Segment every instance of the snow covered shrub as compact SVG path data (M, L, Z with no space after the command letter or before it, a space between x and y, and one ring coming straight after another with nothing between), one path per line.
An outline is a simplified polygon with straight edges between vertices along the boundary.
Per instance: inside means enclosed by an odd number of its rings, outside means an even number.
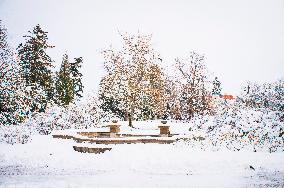
M64 114L67 119L66 119L69 123L72 128L80 129L85 128L85 129L96 126L99 124L101 116L101 112L98 106L98 101L96 97L94 96L91 96L87 97L86 101L79 103L70 105L65 109Z
M194 116L191 120L191 122L192 122L194 126L193 128L198 130L199 129L204 129L210 119L210 116L206 115L198 115Z
M65 107L54 105L46 109L46 111L41 113L34 113L31 117L25 124L31 127L34 127L37 133L45 135L50 134L53 130L74 129L84 129L96 126L99 122L99 113L97 109L96 102L95 98L89 98L87 103L83 103L71 104Z
M255 108L245 107L241 102L231 102L229 103L224 101L219 104L217 113L213 116L203 116L195 117L190 121L193 125L188 139L184 140L187 146L204 150L208 149L213 151L223 149L235 151L246 150L258 152L258 151L273 152L277 152L284 151L284 125L283 121L284 111L274 111L267 108ZM206 139L199 139L201 137Z
M216 125L216 128L208 133L208 137L211 141L214 146L220 147L225 147L232 150L237 150L246 149L254 151L267 151L271 152L280 151L284 151L284 138L282 134L283 130L283 124L280 120L281 113L272 111L266 109L258 110L243 110L236 111L229 111L228 114L221 116L216 116L214 122L222 122L222 125Z
M54 106L49 108L44 112L40 113L36 113L32 114L31 118L25 123L26 126L33 127L36 132L43 135L47 135L51 133L52 130L57 129L63 129L65 125L60 121L62 110L61 108L57 106Z
M275 111L284 111L284 79L281 79L275 82L261 84L248 82L244 87L243 85L243 91L241 95L241 98L246 105L247 107L258 108L266 108Z
M30 127L19 125L16 125L12 126L1 126L0 129L0 142L4 142L10 144L15 144L17 143L24 144L30 141L31 139L32 130Z

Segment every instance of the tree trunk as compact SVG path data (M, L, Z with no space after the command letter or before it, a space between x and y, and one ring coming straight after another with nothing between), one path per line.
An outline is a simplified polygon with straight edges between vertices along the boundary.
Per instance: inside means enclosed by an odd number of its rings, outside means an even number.
M130 112L131 113L128 113L129 126L132 127L133 127L132 123L134 110L133 107L131 107Z
M132 122L132 115L131 114L133 113L129 113L128 116L129 126L132 127L133 127Z
M128 119L128 112L127 111L125 112L124 121L128 121L129 117Z

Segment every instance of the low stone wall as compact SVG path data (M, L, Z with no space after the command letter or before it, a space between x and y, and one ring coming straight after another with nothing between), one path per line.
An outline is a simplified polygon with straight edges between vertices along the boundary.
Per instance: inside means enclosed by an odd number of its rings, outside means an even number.
M87 139L75 138L74 140L78 143L86 142L100 144L128 144L145 143L143 144L149 143L166 144L170 144L175 142L177 140L169 140L151 139L140 139L130 140L124 139L126 140L118 139Z
M159 134L147 135L143 134L145 135L131 134L118 134L120 138L121 137L146 137L144 136L151 137L161 137L164 135ZM171 137L179 134L170 134L166 137Z
M106 152L104 151L109 151L113 148L93 148L85 147L77 146L73 146L73 149L76 151L83 153L93 153L98 154Z
M68 139L74 139L75 137L68 135L52 135L53 138Z
M72 139L78 143L89 142L89 143L104 144L131 144L142 143L146 144L149 143L166 144L170 144L175 142L177 140L164 140L158 139L152 138L154 139L149 139L139 138L131 140L125 139L110 139L112 138L104 139L100 139L82 138L78 138L73 136L67 135L53 135L52 134L53 138L66 139Z
M98 137L105 138L110 137L110 132L78 132L76 133L82 136L86 136L90 138Z

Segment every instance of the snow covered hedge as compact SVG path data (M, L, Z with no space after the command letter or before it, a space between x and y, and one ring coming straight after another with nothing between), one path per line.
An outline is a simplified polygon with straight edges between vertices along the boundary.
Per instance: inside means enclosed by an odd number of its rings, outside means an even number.
M284 151L284 111L273 111L266 108L250 108L240 107L238 103L230 104L222 104L216 115L212 116L200 116L192 119L193 126L193 131L203 133L185 140L190 147L204 149L215 150L226 149L234 151L246 150L258 152L258 151L273 152Z
M54 106L50 107L43 113L38 113L38 112L31 114L29 119L22 123L17 125L4 125L4 124L0 126L1 130L0 135L0 142L6 142L11 144L18 143L25 143L29 141L32 134L39 134L46 135L51 134L52 130L75 129L81 129L93 127L97 126L99 122L100 116L97 110L96 98L91 98L88 103L76 104L72 104L66 107Z
M26 123L29 124L35 127L40 134L50 134L52 130L75 129L86 129L92 127L97 126L99 118L95 108L90 107L92 106L70 104L68 107L65 108L56 106L50 108L44 113L39 113L35 114L33 118L32 118Z
M191 120L190 124L187 123L183 125L188 127L189 131L194 135L185 139L187 145L193 148L208 150L213 150L228 149L234 151L246 150L253 151L266 151L271 152L284 151L284 111L273 111L266 108L253 108L242 106L242 103L229 103L224 101L219 104L215 115L211 116L196 116ZM11 144L18 143L25 143L30 140L32 134L50 134L52 130L73 129L81 129L95 127L102 121L104 121L109 117L101 111L96 98L89 98L86 103L74 104L64 107L55 106L48 108L45 113L35 113L24 123L17 125L1 125L0 130L0 142L6 142Z
M24 144L31 140L32 131L33 133L32 127L29 127L20 125L16 125L14 126L1 126L0 129L0 142L5 142L9 144L13 144L18 143Z

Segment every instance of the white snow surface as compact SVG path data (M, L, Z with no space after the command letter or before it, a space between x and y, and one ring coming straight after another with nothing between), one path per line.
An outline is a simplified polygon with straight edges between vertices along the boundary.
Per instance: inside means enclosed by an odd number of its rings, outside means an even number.
M284 187L284 152L280 152L270 153L266 152L240 151L230 151L225 149L216 151L202 150L197 147L191 147L183 142L179 142L175 144L138 144L110 145L80 144L82 146L105 147L112 147L113 149L102 154L79 153L73 150L73 145L80 145L72 140L55 139L50 135L35 135L30 143L13 145L0 143L0 187L95 187L125 188L126 187L154 187L226 187ZM142 127L135 132L140 133L146 131L159 133L152 122L152 127ZM185 127L176 125L172 127L173 132L184 132ZM122 130L131 132L129 128L123 126ZM202 134L195 131L193 134ZM251 169L251 165L255 170Z

